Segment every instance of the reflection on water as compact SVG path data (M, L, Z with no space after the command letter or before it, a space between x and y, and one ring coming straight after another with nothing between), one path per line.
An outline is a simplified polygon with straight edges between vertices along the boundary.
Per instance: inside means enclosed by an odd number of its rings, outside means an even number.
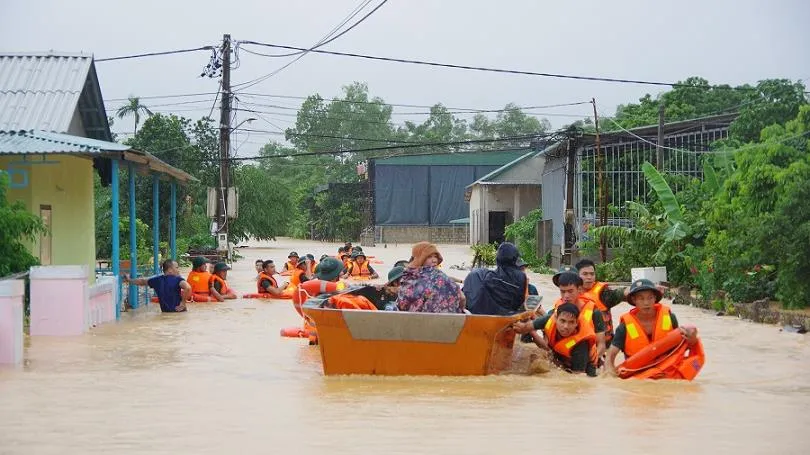
M541 376L499 376L460 378L323 377L319 348L307 346L306 340L280 338L279 328L300 323L288 301L238 301L194 306L188 314L162 315L153 307L147 312L125 315L121 323L103 326L79 338L37 338L27 341L25 366L0 368L0 454L130 453L173 454L272 453L278 451L339 454L374 453L486 454L516 452L620 450L624 453L805 453L810 395L810 344L805 336L781 333L775 327L750 324L675 306L679 319L699 326L709 358L704 371L694 383L625 381L569 375L556 370ZM237 289L250 289L250 276L235 276Z

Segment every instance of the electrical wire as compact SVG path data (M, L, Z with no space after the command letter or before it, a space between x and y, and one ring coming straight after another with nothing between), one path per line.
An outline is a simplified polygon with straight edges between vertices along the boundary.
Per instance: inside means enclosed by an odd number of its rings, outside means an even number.
M724 85L705 86L706 87L680 83L603 77L599 76L571 75L563 74L486 67L445 63L411 59L376 56L349 52L330 51L319 49L309 50L305 48L246 40L241 43L274 48L309 52L328 55L358 58L362 59L428 66L445 68L497 73L534 76L587 81L606 82L634 84L671 87L684 87L714 89L745 90L756 90L756 87L735 87Z
M347 33L359 25L383 6L389 0L383 0L376 7L342 32L326 40L322 40L314 46L308 49L299 49L300 53L295 59L266 75L249 82L234 85L240 90L246 89L250 87L258 84L274 76L298 61L312 51L315 51L319 48L334 41ZM363 6L364 7L370 3L368 0Z
M94 59L95 63L121 60L156 56L160 56L177 54L195 52L205 50L211 50L215 48L212 46L203 46L203 47L183 49L167 51L163 51L130 55L111 57L98 59Z

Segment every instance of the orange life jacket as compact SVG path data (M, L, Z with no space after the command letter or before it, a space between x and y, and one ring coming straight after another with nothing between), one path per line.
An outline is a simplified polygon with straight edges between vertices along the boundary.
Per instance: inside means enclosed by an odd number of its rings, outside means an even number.
M213 288L215 282L219 282L221 285L221 290L219 291L220 295L228 294L230 290L225 280L213 273L210 278L209 285L210 288Z
M637 317L638 309L636 308L621 316L621 322L625 324L626 333L624 353L627 358L631 357L638 352L651 343L664 338L669 332L673 330L671 317L669 308L659 303L654 305L656 312L656 319L652 339L649 338Z
M556 325L557 314L555 313L548 320L543 329L549 347L569 362L571 358L571 350L582 341L586 341L589 345L589 356L592 363L596 366L597 362L596 336L593 329L593 325L588 323L584 324L578 320L578 330L575 334L565 338L559 338Z
M341 294L330 297L329 300L330 304L336 309L357 310L377 310L376 306L365 297L363 296L348 294Z
M301 282L301 278L303 274L304 276L305 271L299 268L297 268L292 271L289 286L293 287L298 286Z
M585 292L581 296L583 299L591 301L595 304L595 308L601 311L606 326L605 335L606 345L609 345L613 337L614 330L612 316L611 312L601 300L601 292L606 288L606 283L596 282L590 290Z
M266 289L262 287L262 281L269 280L272 286L278 288L278 284L276 280L272 276L268 275L264 272L261 272L257 281L257 292L260 294L270 294Z
M194 294L203 294L210 295L210 289L209 285L211 274L210 272L200 272L192 270L187 277L187 281L190 285Z
M297 266L297 262L295 263L290 262L292 261L287 261L285 264L284 272L285 271L291 271L295 270Z
M593 322L593 313L595 308L595 304L588 300L582 299L581 297L575 302L580 312L578 319L578 324L581 326L588 326L593 332L595 329ZM555 311L563 303L563 299L558 299L554 305Z
M369 277L371 274L370 269L369 271L368 261L363 262L362 264L358 264L354 261L349 262L349 275L353 277Z

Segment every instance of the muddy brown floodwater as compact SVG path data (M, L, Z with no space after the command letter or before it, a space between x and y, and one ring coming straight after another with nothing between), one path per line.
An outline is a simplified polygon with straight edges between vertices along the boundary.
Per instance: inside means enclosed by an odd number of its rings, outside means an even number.
M807 336L783 333L775 326L753 324L681 306L672 308L680 321L698 326L708 355L704 371L692 383L621 381L616 379L575 377L557 372L539 376L498 376L466 378L323 377L318 349L301 340L280 338L279 329L300 322L288 301L235 300L224 304L195 304L187 314L160 314L153 305L146 311L124 314L120 322L101 326L80 337L27 339L24 366L0 368L0 454L318 454L450 454L559 453L752 454L810 454L810 346ZM231 273L230 282L241 293L254 291L252 263L256 258L272 258L279 264L291 249L317 256L335 251L337 245L283 240L240 250L245 257ZM409 257L409 246L366 248L367 253L386 261L378 270L384 276L395 260ZM462 278L465 273L447 267L470 258L466 246L443 246L447 272ZM532 275L549 306L555 291L548 278Z

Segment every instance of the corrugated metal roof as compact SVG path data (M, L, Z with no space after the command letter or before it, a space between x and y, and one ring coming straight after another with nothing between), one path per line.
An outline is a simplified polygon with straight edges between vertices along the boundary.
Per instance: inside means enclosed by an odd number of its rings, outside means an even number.
M393 157L375 160L375 165L449 165L458 166L462 165L473 166L500 166L510 162L518 158L526 153L526 149L512 150L481 152L465 152L434 154L415 155L398 157Z
M105 152L118 152L131 150L130 146L65 134L42 131L6 131L0 130L0 155L5 154L99 154Z
M117 159L134 165L145 173L154 173L175 178L182 182L191 182L199 180L182 170L169 165L151 154L135 150L127 145L65 134L42 131L0 131L0 155L70 154L78 155L89 158Z
M0 130L41 130L61 132L67 132L86 83L92 63L92 56L76 54L0 54Z
M483 176L471 184L466 187L469 188L477 184L508 184L512 185L529 184L537 184L537 182L516 180L507 182L492 182L493 179L528 159L540 155L547 153L555 149L561 145L561 142L557 142L550 145L544 149L538 152L534 151L525 154L495 170Z

